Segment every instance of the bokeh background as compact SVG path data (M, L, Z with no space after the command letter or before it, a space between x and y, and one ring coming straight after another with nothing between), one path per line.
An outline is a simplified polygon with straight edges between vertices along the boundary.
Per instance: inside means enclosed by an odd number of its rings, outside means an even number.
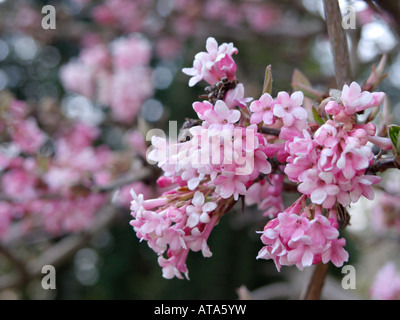
M196 118L191 105L204 91L204 83L189 88L188 77L181 72L182 67L191 67L195 53L205 50L205 41L210 36L215 37L218 43L233 42L240 52L234 57L238 66L237 77L245 86L245 96L258 98L261 93L266 65L272 65L274 95L283 90L290 91L293 71L297 69L307 76L313 85L324 92L335 87L333 60L325 25L322 0L289 1L253 0L247 1L225 0L74 0L44 1L0 0L0 91L7 91L32 106L34 115L50 120L61 116L72 121L79 120L100 128L101 133L95 143L117 151L123 150L122 143L126 132L134 128L143 133L152 128L168 129L168 120L178 120L178 127L188 118ZM163 279L154 252L138 239L129 224L130 216L129 205L114 205L116 219L112 225L99 231L57 269L57 289L44 291L40 285L40 278L0 291L0 299L235 299L249 291L257 298L297 298L304 288L311 272L285 268L278 274L272 261L257 261L256 257L261 245L257 231L262 230L267 220L254 208L236 207L222 219L211 235L209 243L213 256L205 260L200 253L191 253L187 261L191 281ZM383 54L387 55L387 76L378 89L387 93L390 103L389 115L393 116L392 123L400 123L400 56L398 37L400 9L397 1L388 1L394 9L378 8L374 1L344 1L339 1L345 15L347 5L351 6L356 14L356 29L347 31L354 79L363 82L368 76L373 64L377 65ZM399 263L397 231L379 233L374 228L373 208L380 203L363 201L350 209L352 225L344 232L350 257L349 263L357 266L357 290L343 290L340 285L342 275L339 269L332 268L324 292L326 298L369 298L368 290L377 271L388 259ZM83 89L101 77L100 69L87 71L82 52L98 43L109 49L116 40L132 36L144 40L150 48L150 57L144 64L147 76L128 78L121 82L120 93L113 86L109 95L121 95L116 104L137 104L135 116L122 121L99 95L109 89L109 82L94 93ZM69 234L40 235L22 237L8 245L16 255L30 259ZM43 30L41 23L45 15L41 11L46 4L56 8L56 29ZM2 256L0 262L0 275L13 274L13 266ZM392 171L386 179L396 192L399 177ZM62 70L74 63L80 63L67 77ZM143 95L140 90L145 81L147 86ZM391 213L399 215L398 209L391 208ZM45 119L38 123L44 128ZM128 162L133 162L135 155Z

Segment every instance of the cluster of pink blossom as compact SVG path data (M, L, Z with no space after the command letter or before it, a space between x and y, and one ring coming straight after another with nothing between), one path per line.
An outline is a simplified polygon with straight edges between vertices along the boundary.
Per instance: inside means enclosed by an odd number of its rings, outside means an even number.
M93 187L100 187L106 185L113 179L112 167L115 156L108 147L104 145L94 146L95 140L99 137L100 129L80 122L65 124L49 139L32 116L27 103L15 99L9 95L3 94L1 98L2 111L0 115L0 132L3 141L0 150L0 184L1 188L0 203L0 238L5 239L13 234L18 230L22 234L36 228L49 233L58 235L66 233L75 232L88 228L92 223L98 211L105 203L108 197L105 193L96 192ZM126 191L123 187L116 201L119 205L129 207L129 203L126 199ZM147 194L151 194L145 184L138 182L131 185L128 191L132 188Z
M66 89L84 96L105 106L109 106L114 120L123 123L131 123L136 117L144 101L152 95L154 90L151 77L152 71L149 65L151 57L151 48L150 43L141 35L137 34L133 34L128 36L119 38L110 43L108 46L100 42L94 43L82 50L78 58L61 67L61 81Z
M133 2L129 0L107 0L98 4L92 9L91 14L95 21L101 25L116 28L126 33L137 32L143 32L156 39L156 46L166 50L156 50L159 58L175 58L179 52L182 42L194 34L196 29L203 29L205 26L203 22L211 21L225 27L238 29L248 27L254 32L263 32L274 26L281 16L280 10L271 3L265 3L259 0L240 3L230 0L209 0L200 2L195 0L172 0L161 3L154 0L142 0ZM166 36L159 31L169 29L176 37Z
M0 132L14 142L12 146L18 149L14 152L22 152L28 154L32 154L38 151L46 140L46 136L38 126L36 120L28 114L28 107L26 103L22 101L16 100L6 96L1 96L5 100L3 103L5 107L0 116ZM2 162L7 160L2 155ZM5 164L0 164L1 168ZM9 103L6 102L10 99Z
M148 154L148 159L156 162L163 171L163 175L157 182L162 187L172 187L177 184L175 188L164 193L159 199L142 201L144 196L133 194L134 198L131 208L134 219L131 223L134 227L138 237L147 240L149 245L159 256L159 263L163 270L164 277L170 278L174 276L181 277L181 273L188 274L185 262L189 250L202 252L205 257L211 255L206 241L212 229L229 207L242 196L246 195L249 188L260 175L269 175L272 169L264 150L268 142L255 125L250 125L247 104L250 100L244 97L244 87L235 78L236 65L232 57L238 50L231 44L224 43L219 46L214 38L208 38L206 47L207 51L197 54L192 68L186 68L182 71L192 76L188 85L193 85L199 81L204 80L210 84L209 100L192 103L202 125L189 128L190 139L186 141L169 141L165 138L152 137L153 150ZM220 96L213 91L225 92ZM276 200L276 205L281 207L281 203ZM148 211L153 208L158 208L157 211ZM163 255L167 250L167 260Z
M186 264L186 259L190 250L195 252L201 251L204 257L210 257L212 254L207 243L208 238L213 228L218 222L220 217L223 212L222 210L226 204L226 200L219 197L209 188L205 186L192 191L185 187L177 188L165 193L158 199L144 200L143 195L137 195L132 191L133 200L131 204L131 208L133 219L131 223L138 237L142 240L146 240L149 246L159 255L158 262L163 271L163 277L169 279L175 277L182 278L182 272L188 279L188 270Z
M3 220L1 237L7 237L8 227L13 220L20 221L20 227L24 230L39 226L46 231L57 234L77 231L89 226L95 213L104 204L105 196L100 194L87 194L84 188L93 183L90 176L95 180L101 173L105 165L110 162L109 155L109 150L103 147L93 148L92 144L98 133L96 128L79 123L59 134L58 138L53 141L55 157L50 157L39 150L47 139L33 118L21 118L27 109L26 103L13 99L9 104L9 111L2 114L3 119L7 116L7 128L10 134L10 144L0 153L1 163L1 180L2 194L1 205L3 214L2 219ZM32 129L21 132L14 129L17 123L21 123L17 126ZM92 161L93 157L99 161Z
M183 72L190 76L189 87L203 80L211 86L205 88L207 101L192 103L200 124L189 128L188 140L179 142L160 137L152 137L153 150L148 154L148 159L156 162L163 171L163 175L158 182L160 186L169 187L178 184L176 188L163 194L161 198L147 201L142 207L143 198L133 193L134 199L131 208L134 219L132 223L139 238L147 240L151 248L160 255L159 262L168 278L188 273L185 262L190 242L187 237L200 222L206 225L205 243L211 229L229 206L243 196L248 205L257 204L271 219L262 233L261 239L265 246L260 250L258 258L273 259L278 270L284 265L295 265L300 269L321 262L341 266L349 257L344 248L346 242L344 238L339 238L339 226L346 222L344 207L358 201L361 196L372 199L374 195L372 185L380 182L380 177L367 173L368 167L373 163L372 143L387 151L392 147L389 139L376 136L376 127L372 122L362 123L357 122L357 114L380 105L385 97L384 93L363 91L356 82L344 86L339 97L329 97L322 102L317 113L308 112L304 105L304 94L299 91L291 93L281 91L274 99L267 91L257 100L244 97L244 87L236 78L236 65L232 55L239 53L232 43L218 44L214 38L208 38L206 44L207 51L196 54L192 68L184 68ZM283 172L302 194L296 202L285 210L281 197L285 182ZM211 209L198 209L195 217L186 208L191 202L205 204L204 200L199 201L199 191L204 199L208 197ZM176 228L180 229L171 239L168 231ZM153 208L149 203L154 203L157 211L145 211ZM169 245L167 260L163 255ZM224 201L230 205L223 207Z
M361 90L359 85L353 81L350 86L344 85L339 99L328 98L325 105L326 121L317 126L308 122L309 116L306 109L302 107L304 95L300 92L295 92L291 95L285 92L280 92L275 100L267 92L258 100L252 102L249 109L253 112L250 123L271 126L281 129L279 138L285 142L276 144L271 148L272 154L267 153L268 156L276 155L278 160L285 164L284 171L289 180L299 184L297 190L310 199L315 210L327 209L332 217L337 210L338 204L344 207L356 202L363 196L369 199L374 197L372 185L377 183L382 179L375 175L366 174L367 168L372 164L374 155L368 142L374 143L386 151L392 148L390 139L376 136L376 127L374 123L356 124L356 113L363 111L368 108L377 107L381 104L385 96L382 92L373 93ZM318 263L322 260L325 264L329 259L336 265L341 265L347 257L342 251L337 257L331 257L325 253L323 246L316 249L312 246L314 242L311 234L306 237L307 246L311 248L305 260L293 260L290 252L299 245L294 241L290 242L290 238L279 237L279 232L270 230L285 228L286 219L279 219L283 215L287 215L288 211L284 211L267 225L262 237L262 241L266 246L260 251L259 258L273 258L277 266L294 264L300 269L313 263ZM314 221L307 215L303 216L296 212L297 219ZM335 241L335 246L341 246L345 245L345 239ZM314 251L314 258L310 260L310 253ZM333 248L331 243L327 241L326 245Z
M284 211L278 214L276 218L269 221L264 228L261 239L265 246L260 250L257 258L268 259L272 259L279 271L283 265L287 266L296 265L300 270L313 264L332 262L336 266L341 266L343 262L348 260L348 254L344 249L346 242L344 238L339 238L338 224L335 210L330 210L327 216L324 215L320 206L313 205L305 206L306 195L303 195L289 207Z
M400 300L400 275L396 268L395 262L388 262L378 271L370 288L369 293L371 299L378 300Z
M168 144L166 139L154 137L153 142L154 150L149 153L149 159L157 162L163 170L166 177L178 177L186 184L190 190L195 190L200 184L205 183L215 187L215 192L225 199L232 197L237 201L240 195L245 195L249 186L261 174L270 174L271 166L264 151L267 141L263 135L258 132L257 126L248 124L248 115L243 111L249 99L244 97L243 85L235 80L236 65L232 58L232 54L238 52L232 43L218 45L214 38L207 38L207 52L201 52L196 55L193 68L184 68L183 72L192 76L188 85L192 85L203 79L211 85L221 81L218 91L226 85L227 91L223 97L217 97L215 102L206 101L193 103L193 107L201 121L201 125L190 128L191 140L174 144Z

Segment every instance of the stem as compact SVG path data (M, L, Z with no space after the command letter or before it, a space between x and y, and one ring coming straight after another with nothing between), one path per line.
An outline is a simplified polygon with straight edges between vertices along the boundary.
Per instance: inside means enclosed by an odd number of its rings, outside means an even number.
M332 53L334 58L335 74L336 84L338 88L342 88L345 83L350 82L351 76L351 71L348 46L346 34L341 24L342 18L338 1L330 0L324 0L324 9L328 34L330 41ZM305 300L319 300L321 295L325 279L329 266L330 265L321 263L316 266L304 297Z
M267 127L262 127L261 130L262 133L270 135L279 136L280 134L280 129L271 128Z
M320 298L324 283L327 273L329 266L328 262L327 264L319 263L316 267L314 271L306 293L304 297L303 296L303 300L319 300Z
M398 168L399 170L399 166L397 163L394 158L388 158L386 159L381 159L375 160L375 162L367 169L366 174L375 174L378 172L383 172L389 169Z
M341 23L342 17L338 1L330 0L324 0L324 9L327 27L328 35L330 40L331 48L334 59L335 73L336 83L338 88L342 88L345 83L350 82L351 78L351 69L350 62L348 45L345 31L342 27Z

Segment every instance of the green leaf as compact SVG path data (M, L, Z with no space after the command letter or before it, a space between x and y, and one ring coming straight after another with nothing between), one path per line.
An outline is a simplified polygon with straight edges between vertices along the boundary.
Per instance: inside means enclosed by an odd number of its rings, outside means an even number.
M397 154L400 154L400 141L399 136L400 130L400 126L391 124L393 125L391 125L388 126L388 132L389 138L390 138L395 149Z
M273 81L272 76L271 65L268 65L266 69L265 74L263 88L262 94L266 94L265 93L271 94L272 92L272 85Z
M317 109L313 106L312 108L312 112L314 119L319 125L323 125L325 123L323 119L319 116Z

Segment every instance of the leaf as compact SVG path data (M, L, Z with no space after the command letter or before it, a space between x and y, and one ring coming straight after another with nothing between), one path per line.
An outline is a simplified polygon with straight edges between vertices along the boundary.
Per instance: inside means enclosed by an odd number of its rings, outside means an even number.
M302 91L307 97L317 101L321 101L324 95L324 93L316 89L312 88L312 84L311 83L308 79L302 72L297 69L295 69L292 76L292 80L291 85L294 91Z
M399 136L400 130L400 126L391 124L393 125L391 125L388 126L388 133L389 137L391 140L396 152L396 154L400 155L400 141Z
M300 83L301 84L305 87L312 87L311 83L308 79L302 72L297 69L295 69L292 76L292 86L294 90L297 90L296 85L297 87Z
M265 72L264 82L263 87L262 94L266 93L271 94L272 92L272 85L273 81L272 76L271 65L268 65Z
M317 110L313 105L312 110L312 112L314 119L319 125L323 125L325 123L321 117L319 115Z

